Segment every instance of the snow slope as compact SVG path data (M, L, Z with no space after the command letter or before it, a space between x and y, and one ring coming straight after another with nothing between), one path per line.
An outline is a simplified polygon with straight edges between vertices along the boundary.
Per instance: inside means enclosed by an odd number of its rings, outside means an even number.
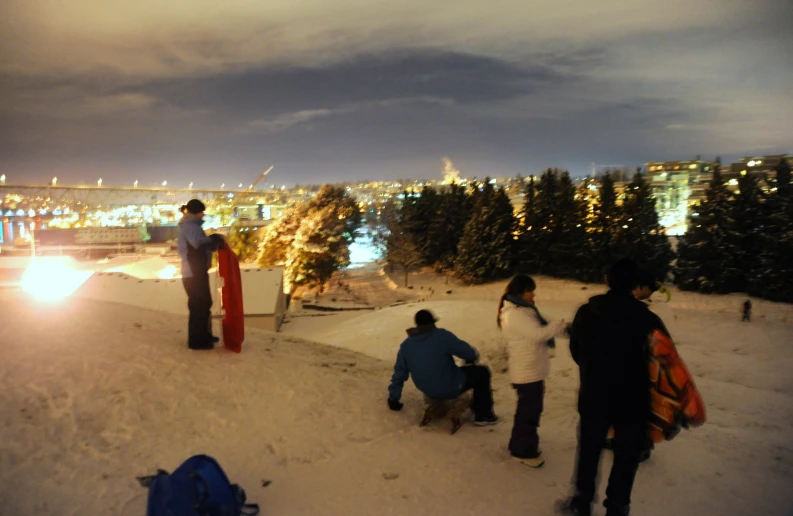
M15 290L0 290L0 515L143 515L146 491L137 485L135 476L173 468L194 452L215 455L234 482L239 482L266 515L551 515L553 501L567 493L575 455L577 372L562 339L552 365L540 434L547 466L534 471L511 461L506 450L515 398L504 373L506 362L495 321L496 303L505 283L466 288L431 274L411 275L412 291L401 288L373 268L344 271L343 283L316 297L316 304L345 304L344 294L377 309L331 314L306 310L291 315L279 335L249 329L243 353L191 352L184 346L186 321L170 315L125 306L73 299L46 306ZM793 306L754 301L755 322L739 322L739 296L710 297L673 293L674 335L705 399L709 422L657 447L652 459L641 466L634 491L633 513L641 516L692 515L793 515L793 447L793 352ZM442 319L437 323L477 346L494 373L496 410L504 422L488 429L467 425L450 437L446 421L418 428L423 402L411 383L405 390L402 412L388 412L385 402L393 357L418 307L430 308ZM571 319L578 305L603 287L539 278L537 303L546 316ZM610 466L610 452L604 452L603 468Z

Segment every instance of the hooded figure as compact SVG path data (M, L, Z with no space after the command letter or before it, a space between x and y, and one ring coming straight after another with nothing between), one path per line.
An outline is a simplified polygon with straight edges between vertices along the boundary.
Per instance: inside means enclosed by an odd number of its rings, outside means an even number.
M419 310L415 315L416 326L407 330L408 337L401 343L395 362L393 375L388 389L389 393L388 403L390 410L400 410L403 405L400 401L404 383L411 375L418 390L430 398L439 399L453 399L469 389L473 389L473 408L475 415L475 424L480 425L495 424L499 419L494 414L489 368L481 365L473 365L477 358L476 350L451 332L434 326L437 319L429 310ZM458 367L453 357L459 357L469 365Z

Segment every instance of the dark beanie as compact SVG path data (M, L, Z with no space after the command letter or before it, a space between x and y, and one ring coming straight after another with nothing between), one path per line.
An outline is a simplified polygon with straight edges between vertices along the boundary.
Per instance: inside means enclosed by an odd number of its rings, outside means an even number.
M428 310L423 309L416 312L415 317L414 316L416 326L426 325L430 324L434 324L438 319Z
M197 199L191 199L185 206L185 208L188 213L195 214L203 212L206 210L204 203Z

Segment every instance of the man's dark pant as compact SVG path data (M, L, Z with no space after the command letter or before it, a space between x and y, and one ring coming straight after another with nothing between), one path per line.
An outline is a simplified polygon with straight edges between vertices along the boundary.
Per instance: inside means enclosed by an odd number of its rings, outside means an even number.
M603 505L628 506L635 477L639 463L639 459L647 438L647 422L613 422L615 435L614 440L614 458L606 493L607 498ZM583 500L591 503L594 498L596 490L595 484L601 451L609 429L612 424L608 419L581 415L576 476L576 485L577 495Z
M183 284L188 297L189 318L188 331L188 344L190 348L199 349L211 346L211 312L212 300L208 277L206 274L183 279Z
M513 384L518 396L518 400L511 437L509 444L509 450L513 456L523 458L536 458L539 454L539 439L537 431L540 421L540 417L543 410L544 382L539 381L525 384Z
M466 382L462 392L473 389L473 409L476 419L485 419L493 417L493 402L491 386L491 374L487 366L475 365L460 367L466 377Z

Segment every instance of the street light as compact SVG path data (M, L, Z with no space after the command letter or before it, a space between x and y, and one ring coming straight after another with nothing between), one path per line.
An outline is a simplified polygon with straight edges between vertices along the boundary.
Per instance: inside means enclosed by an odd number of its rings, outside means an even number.
M192 189L193 185L193 182L190 182L189 185L189 189Z
M162 185L163 187L167 186L167 180L165 181L163 181Z
M135 180L133 184L133 187L136 188L138 187L138 180Z
M101 188L103 180L100 177L97 182L99 188L100 186Z
M225 183L222 183L221 185L221 189L224 189L225 187Z
M6 180L6 176L4 173L1 177L0 175L0 183L5 184Z
M53 177L52 182L52 186L56 186L57 184L57 177Z

